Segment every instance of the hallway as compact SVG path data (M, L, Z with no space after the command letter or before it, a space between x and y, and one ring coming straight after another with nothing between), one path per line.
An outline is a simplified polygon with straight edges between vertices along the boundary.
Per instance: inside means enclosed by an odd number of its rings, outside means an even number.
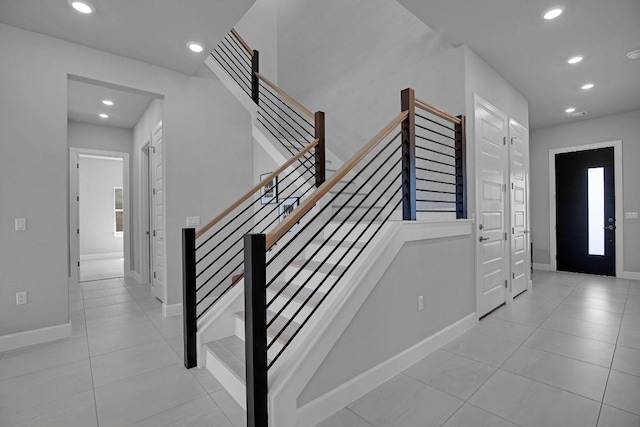
M320 424L324 427L419 426L596 426L640 426L640 282L562 273L535 272L533 294L525 294L483 319L474 329L445 346ZM121 278L85 283L70 290L72 338L0 354L0 426L62 426L66 427L107 426L188 426L243 427L244 413L209 372L193 369L187 372L182 365L182 318L162 318L161 306L145 286L133 284Z
M473 329L346 407L320 425L324 427L419 426L479 426L496 427L519 426L640 427L640 282L574 274L536 271L533 292L521 295L509 306L504 306L487 316Z

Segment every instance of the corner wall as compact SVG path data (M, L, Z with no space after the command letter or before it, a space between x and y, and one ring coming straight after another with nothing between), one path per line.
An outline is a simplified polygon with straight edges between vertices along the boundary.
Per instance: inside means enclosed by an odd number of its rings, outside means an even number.
M534 262L544 264L550 264L550 240L549 169L549 149L567 147L617 140L622 140L623 166L623 211L640 211L640 193L637 188L640 181L640 170L637 165L640 154L640 110L610 116L532 130L530 135L531 173L531 198L532 238L534 245ZM617 218L617 222L624 221L624 250L623 271L640 274L640 220L634 219Z

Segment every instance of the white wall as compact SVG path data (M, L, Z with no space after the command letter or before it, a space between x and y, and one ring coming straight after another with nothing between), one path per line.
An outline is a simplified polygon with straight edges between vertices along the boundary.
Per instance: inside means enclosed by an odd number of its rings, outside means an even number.
M165 98L164 131L166 142L166 171L168 304L181 302L181 229L187 215L199 215L208 219L252 184L252 151L249 115L216 78L191 77L159 67L99 51L75 44L0 24L0 56L2 60L0 79L0 252L0 335L68 323L68 210L67 79L69 74L157 94ZM14 294L19 290L29 291L30 302L16 308ZM14 218L27 218L27 232L13 232Z
M79 225L80 229L79 250L81 261L84 256L98 256L108 254L123 253L123 238L122 233L116 234L114 228L114 187L123 187L123 161L119 159L103 159L80 157L79 162Z
M128 129L77 122L73 121L69 121L67 130L69 147L83 148L97 150L101 150L130 153L132 148L132 130Z
M259 51L259 65L260 73L267 77L271 81L277 84L278 80L278 37L277 24L278 0L258 0L253 5L242 18L234 27L251 48Z
M475 311L475 293L473 271L458 266L473 264L473 239L469 236L413 242L405 244L381 279L298 398L298 407L302 406L343 384L467 316ZM424 311L417 311L417 298L420 294L424 296Z
M640 170L637 163L640 158L640 110L611 116L537 129L531 131L530 140L531 168L531 197L532 239L534 246L534 259L535 263L550 264L549 170L549 149L567 147L622 139L623 165L623 211L640 211L640 193L637 188L640 183ZM617 218L617 222L624 221L624 256L623 269L627 272L640 272L640 220Z
M278 40L279 82L281 87L312 111L321 110L326 112L327 147L344 161L396 116L400 113L400 91L411 86L416 90L416 96L456 115L464 113L464 68L462 55L396 1L378 0L354 0L347 2L340 0L280 0L278 12Z

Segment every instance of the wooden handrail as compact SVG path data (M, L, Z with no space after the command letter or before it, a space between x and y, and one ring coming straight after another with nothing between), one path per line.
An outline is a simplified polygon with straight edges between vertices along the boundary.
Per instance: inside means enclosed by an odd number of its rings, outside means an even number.
M249 45L246 42L238 33L235 29L232 28L230 32L237 40L248 54L251 58L253 55L253 51Z
M300 206L293 211L287 218L272 230L266 237L266 249L269 249L275 243L313 207L332 188L349 172L353 169L358 162L372 150L395 128L408 116L408 111L403 111L368 142L336 172L327 180L310 196L302 202Z
M306 115L307 115L309 119L314 120L314 114L277 86L260 73L255 73L258 78L273 89L280 95L289 102Z
M318 144L319 140L317 139L311 142L294 156L280 166L268 176L257 184L255 185L236 201L210 221L199 229L196 233L196 238L200 237L207 231L229 214L255 193L263 187L296 161L312 149Z
M415 105L420 108L433 114L454 124L460 124L462 120L428 103L417 98L415 98Z

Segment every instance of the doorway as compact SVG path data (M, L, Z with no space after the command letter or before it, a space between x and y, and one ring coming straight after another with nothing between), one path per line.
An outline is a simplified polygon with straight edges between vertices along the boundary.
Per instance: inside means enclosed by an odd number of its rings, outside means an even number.
M614 168L614 147L598 149L556 154L555 164L556 184L556 219L557 269L562 271L602 275L615 276L615 191Z
M556 270L611 276L618 276L622 273L623 223L620 219L622 214L622 141L617 141L607 142L567 148L550 150L549 156L550 174L550 243L552 268Z
M74 282L100 280L108 278L123 277L130 267L128 262L130 242L129 221L129 154L125 153L71 147L70 152L70 228L71 276Z

